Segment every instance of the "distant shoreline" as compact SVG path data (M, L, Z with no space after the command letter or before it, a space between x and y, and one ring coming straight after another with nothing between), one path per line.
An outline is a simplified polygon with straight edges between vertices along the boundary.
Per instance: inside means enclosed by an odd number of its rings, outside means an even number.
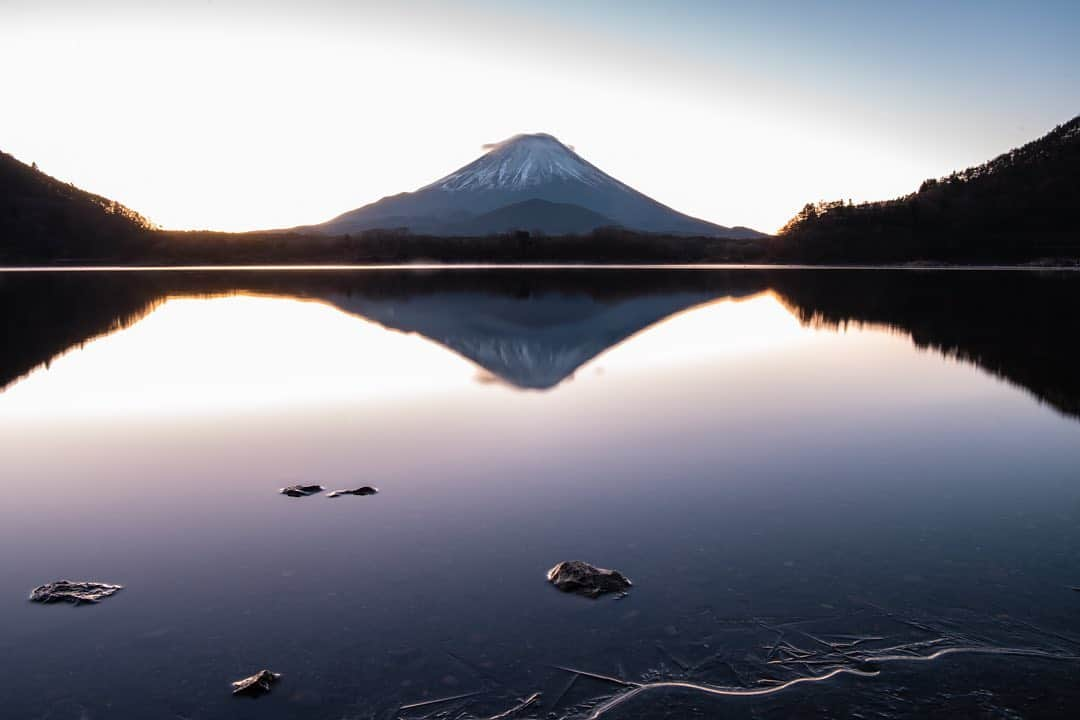
M734 263L453 263L398 263L394 264L287 264L278 265L256 264L228 265L48 265L0 266L0 273L36 273L139 272L162 271L174 272L225 271L284 271L291 272L314 271L408 271L425 272L455 270L686 270L706 271L727 270L865 270L916 271L1080 271L1080 263L1047 265L1043 264L923 264L916 263L871 265L867 264Z

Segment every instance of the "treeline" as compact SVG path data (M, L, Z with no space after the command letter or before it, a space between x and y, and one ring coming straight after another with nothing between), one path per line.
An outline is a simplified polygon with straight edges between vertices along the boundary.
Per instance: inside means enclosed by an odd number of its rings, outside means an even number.
M816 262L905 262L915 260L955 262L1028 262L1043 259L1075 259L1080 257L1080 116L1041 138L983 164L941 178L925 180L917 192L895 200L857 204L834 201L806 205L781 231L774 247L776 259Z
M608 227L584 235L538 236L523 232L475 237L447 237L412 234L401 230L373 230L353 235L333 236L280 232L232 233L197 231L126 230L104 237L95 234L89 242L60 234L50 236L49 242L14 243L0 242L0 265L48 264L53 265L204 265L500 263L735 263L760 262L766 259L766 248L760 240L733 240L705 237L659 236Z
M524 232L472 237L448 237L413 234L402 230L371 230L359 234L331 237L281 233L260 233L238 234L195 232L154 232L149 244L135 261L175 264L212 262L222 264L281 263L388 264L434 262L457 263L529 263L552 262L583 263L642 263L755 262L765 258L765 247L759 240L734 240L706 237L664 236L633 232L618 228L602 228L583 235L539 236Z
M9 155L0 152L0 263L47 262L58 258L109 255L117 258L140 250L153 230L150 222L136 212L112 200L89 193L42 173L34 166L25 165Z

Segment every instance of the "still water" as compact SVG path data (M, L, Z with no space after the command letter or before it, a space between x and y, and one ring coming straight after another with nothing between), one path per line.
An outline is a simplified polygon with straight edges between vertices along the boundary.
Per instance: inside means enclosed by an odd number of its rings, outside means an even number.
M1080 460L1080 274L1063 272L489 270L485 271L0 273L0 715L6 718L372 718L1075 717L1080 693ZM571 558L621 570L635 583L628 597L595 600L560 593L544 582L547 568ZM63 578L121 583L126 589L96 606L36 605L26 600L33 586ZM284 674L271 695L252 700L231 697L229 683L264 667ZM277 488L297 483L380 488L376 496L287 498Z

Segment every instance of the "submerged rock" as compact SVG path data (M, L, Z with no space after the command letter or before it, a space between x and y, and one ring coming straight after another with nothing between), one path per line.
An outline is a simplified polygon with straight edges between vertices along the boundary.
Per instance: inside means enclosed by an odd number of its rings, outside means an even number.
M631 581L618 571L596 567L582 561L565 561L548 570L547 578L555 587L564 592L571 592L594 598L606 593L617 592L625 592L632 585Z
M325 489L320 485L294 485L279 489L280 493L292 497L306 497L323 491Z
M274 684L280 679L281 675L264 669L255 674L232 683L233 691L233 695L243 695L255 697L262 695L269 692Z
M84 603L95 603L112 595L124 587L120 585L85 581L75 581L61 580L36 587L32 590L29 597L30 601L43 603L62 602L70 602L77 605Z
M336 490L329 493L327 497L334 498L344 495L351 495L364 496L378 494L378 489L370 486L364 486L359 488L350 490Z

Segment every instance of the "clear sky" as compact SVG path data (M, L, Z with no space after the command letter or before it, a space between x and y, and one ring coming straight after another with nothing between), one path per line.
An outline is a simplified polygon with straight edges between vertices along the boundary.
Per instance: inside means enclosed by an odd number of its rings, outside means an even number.
M51 174L128 205L166 227L241 230L315 223L387 195L418 188L475 158L485 144L522 132L550 132L612 175L678 210L716 222L774 231L809 200L880 199L910 192L923 179L981 162L1080 114L1080 2L967 1L607 2L540 0L389 2L330 0L140 0L0 0L0 149Z

